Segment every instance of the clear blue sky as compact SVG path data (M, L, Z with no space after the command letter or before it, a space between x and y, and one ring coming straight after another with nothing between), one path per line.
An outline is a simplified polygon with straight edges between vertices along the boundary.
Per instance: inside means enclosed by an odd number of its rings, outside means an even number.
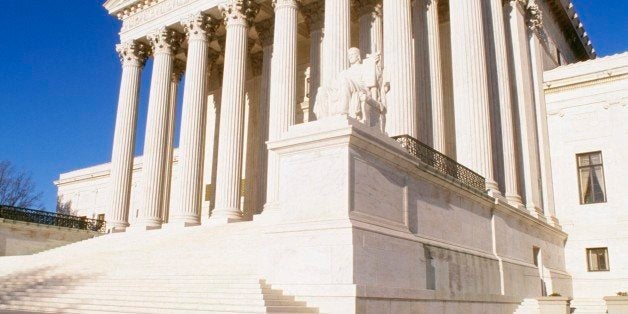
M43 206L54 211L56 190L52 182L60 173L110 161L120 74L120 64L114 51L118 38L119 22L108 15L102 6L103 0L3 0L0 12L0 28L4 34L0 52L0 160L8 160L21 169L31 172L38 189L43 192ZM599 56L603 56L628 50L628 0L573 0ZM151 65L148 63L143 75L137 146L136 151L139 155L143 146L144 128Z

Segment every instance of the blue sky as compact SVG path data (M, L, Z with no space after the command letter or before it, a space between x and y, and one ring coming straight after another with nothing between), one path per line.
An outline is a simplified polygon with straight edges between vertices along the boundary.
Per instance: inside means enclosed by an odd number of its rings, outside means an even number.
M4 32L0 54L0 160L8 160L18 167L31 173L38 189L43 192L42 206L54 211L56 190L52 182L61 173L109 161L110 157L120 76L120 64L113 48L118 40L119 21L108 15L102 6L103 0L65 0L61 2L49 0L3 0L0 12L0 28ZM628 0L572 0L600 57L628 50ZM143 77L136 153L142 152L151 63L146 66Z

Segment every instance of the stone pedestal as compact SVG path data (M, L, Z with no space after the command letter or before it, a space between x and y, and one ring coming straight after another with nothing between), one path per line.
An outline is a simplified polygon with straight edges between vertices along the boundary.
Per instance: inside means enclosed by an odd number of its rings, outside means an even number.
M607 313L610 314L628 314L628 296L608 296L603 298L605 300L607 307Z
M570 298L566 297L541 297L537 299L539 306L540 314L570 314Z

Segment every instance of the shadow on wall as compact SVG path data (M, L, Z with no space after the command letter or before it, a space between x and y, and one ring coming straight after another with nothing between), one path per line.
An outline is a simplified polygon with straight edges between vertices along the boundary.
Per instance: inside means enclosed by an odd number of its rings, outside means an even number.
M43 298L49 298L63 295L75 287L80 283L85 281L88 277L84 275L72 275L53 273L54 267L50 266L14 273L4 276L0 276L0 305L18 306L30 303L34 303ZM5 313L38 313L20 310L11 312L11 311L2 309L0 312ZM56 308L57 312L62 312L66 309L73 309L73 305L66 305L68 306Z

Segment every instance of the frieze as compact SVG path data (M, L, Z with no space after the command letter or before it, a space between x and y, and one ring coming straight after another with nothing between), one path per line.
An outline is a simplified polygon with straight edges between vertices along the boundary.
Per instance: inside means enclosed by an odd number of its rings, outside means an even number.
M125 32L138 26L148 22L173 11L179 8L201 0L165 0L155 4L141 11L134 14L126 15L122 15L123 23L121 32ZM154 4L154 1L150 2Z

